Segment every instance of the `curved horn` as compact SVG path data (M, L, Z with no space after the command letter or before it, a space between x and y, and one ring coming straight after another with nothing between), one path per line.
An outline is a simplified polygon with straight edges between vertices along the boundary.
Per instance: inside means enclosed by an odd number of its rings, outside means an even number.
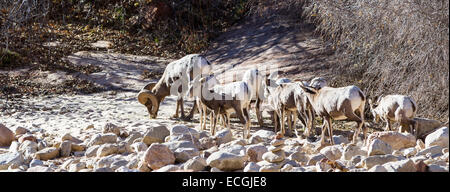
M139 93L138 94L138 100L141 104L145 105L149 103L147 102L150 101L152 106L154 106L158 104L158 101L155 94L152 91L152 90L156 84L157 83L152 82L143 87ZM152 107L152 109L151 113L156 113L157 107Z

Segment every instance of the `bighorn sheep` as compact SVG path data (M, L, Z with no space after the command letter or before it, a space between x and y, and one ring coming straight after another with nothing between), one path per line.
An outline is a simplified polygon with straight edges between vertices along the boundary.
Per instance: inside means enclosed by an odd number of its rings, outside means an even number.
M391 130L391 123L395 121L400 123L401 125L399 132L409 131L410 133L412 130L412 126L416 123L411 119L414 118L417 110L417 106L415 102L411 97L402 95L388 95L379 97L375 103L371 98L369 101L370 111L372 112L375 122L379 122L380 119L387 123L385 130Z
M243 130L243 138L248 138L250 131L250 117L248 111L250 104L251 95L249 87L246 83L241 81L229 83L224 85L217 85L210 89L207 89L205 84L208 80L208 77L197 76L190 84L188 93L189 97L197 97L200 101L203 106L205 106L212 111L212 117L209 121L213 121L213 125L210 129L212 135L215 135L215 130L217 119L219 115L224 114L229 122L231 112L235 112L237 116L244 125ZM230 127L229 123L228 121L227 125L228 129ZM206 120L206 113L203 113L203 114Z
M160 104L166 96L172 95L177 96L177 105L175 115L172 117L178 118L178 111L181 110L181 117L185 119L183 97L186 93L189 82L197 75L210 73L211 69L211 64L206 58L198 54L191 54L168 64L161 78L157 83L153 82L148 84L142 88L138 95L138 101L142 104L146 106L151 118L156 118ZM195 104L187 118L191 119L196 109L196 105Z
M263 93L264 89L263 85L264 77L260 72L258 69L248 69L244 74L242 80L244 82L246 82L249 87L251 96L251 100L252 100L256 101L255 106L255 111L258 122L261 127L263 126L263 122L261 108L260 109L262 101L263 103L264 97Z
M307 85L299 84L301 88L305 91L306 95L312 106L316 114L324 119L324 123L322 126L322 130L321 143L324 144L325 140L325 126L328 126L329 135L331 143L334 145L333 134L332 119L337 120L343 120L356 121L358 125L353 137L353 143L356 143L357 138L362 128L364 127L364 141L366 138L366 129L364 126L364 118L365 96L361 89L355 86L351 86L336 88L328 87L326 86L319 89ZM359 115L355 114L356 111Z
M308 103L310 105L307 100L304 91L300 88L298 83L281 83L276 88L268 86L266 89L270 94L269 101L273 106L275 110L274 117L275 131L277 131L278 123L278 116L281 121L281 131L284 135L285 131L285 127L284 122L285 116L287 116L289 130L294 129L297 136L298 136L296 125L297 117L301 120L306 129L309 129L310 124L310 120L312 120L312 112L307 109L312 109L312 107L308 107ZM290 131L288 134L291 135Z

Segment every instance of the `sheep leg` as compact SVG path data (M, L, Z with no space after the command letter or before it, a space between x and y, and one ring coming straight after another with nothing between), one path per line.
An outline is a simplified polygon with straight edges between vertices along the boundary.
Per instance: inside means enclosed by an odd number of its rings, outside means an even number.
M246 119L246 135L245 139L248 139L250 135L250 126L251 122L249 114L249 111L248 111L250 107L250 105L248 108L244 108L243 113L244 111L244 116Z
M232 130L231 129L230 116L230 114L228 113L226 113L227 123L228 129Z
M348 112L350 113L345 114L347 118L348 121L356 121L357 123L357 128L353 136L352 144L356 144L357 140L357 139L364 123L363 120L359 117L353 112ZM365 140L366 132L366 130L365 129L363 133L364 137L364 141ZM362 114L359 115L363 117L363 112L359 112L362 113Z
M226 115L222 114L220 115L221 119L222 126L226 128L227 126L225 116Z
M188 116L184 117L184 120L188 120L187 121L191 120L194 115L196 110L197 110L197 105L193 105L192 109L190 111Z
M274 129L274 130L276 134L279 124L278 119L278 115L275 111L273 114Z
M210 125L210 131L212 134L213 122L213 115L214 111L211 111L210 114L210 119L209 117Z
M181 97L180 102L180 106L181 114L181 118L184 119L185 118L184 105L184 101Z
M176 109L175 114L171 117L176 118L180 117L179 116L178 114L180 113L178 113L180 105L180 100L177 100Z
M321 129L322 130L320 143L322 144L320 145L324 145L325 143L325 133L327 124L326 119L328 118L324 117L323 118L323 123Z
M315 132L315 128L314 123L315 113L312 108L312 107L308 109L308 118L309 124L308 122L309 127L308 128L311 135L311 133L314 134Z
M384 118L387 123L386 126L385 130L388 131L390 131L392 127L391 125L391 121L387 116L386 114L384 117Z
M329 135L331 144L334 145L335 143L334 144L333 133L332 121L331 117L328 117L327 120Z
M305 113L301 111L297 112L297 111L294 113L298 115L295 115L295 118L299 120L302 125L304 131L306 130L307 126L307 116L306 118L303 114Z
M297 121L297 115L298 115L296 111L292 112L294 113L293 118L293 128L295 132L296 137L298 138L299 136L297 129L296 123Z
M281 130L280 130L283 136L285 133L285 122L284 124L285 116L285 111L283 108L281 111L281 116L280 120L281 120L280 122L281 126Z
M255 106L255 110L258 122L261 128L262 126L263 128L264 123L263 125L262 113L260 109L260 106L262 102L261 99L257 98Z
M292 112L288 111L287 110L288 125L288 130L287 132L288 136L292 136Z
M200 103L197 99L196 101L196 105L200 106L198 108L198 109L200 116L199 120L200 124L200 130L203 130L203 110L202 112L203 107L199 105L201 104Z
M200 119L201 119L203 124L202 125L202 130L205 130L206 128L206 123L207 109L205 105L202 105L200 108L200 106L198 107L200 112L200 110L202 111L201 114Z
M213 114L211 117L213 118L209 121L213 121L213 125L211 129L211 135L215 135L215 134L217 119L219 115L218 115L220 111L220 107L219 109L213 111L212 115Z
M244 119L243 110L240 108L235 108L236 114L236 115L240 120L243 125L244 125L243 129L244 127L243 134L243 139L245 139L245 127L247 123L245 117Z

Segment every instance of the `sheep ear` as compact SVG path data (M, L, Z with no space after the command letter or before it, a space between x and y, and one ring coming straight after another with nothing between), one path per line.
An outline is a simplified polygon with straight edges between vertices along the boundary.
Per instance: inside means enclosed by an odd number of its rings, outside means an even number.
M201 77L203 78L200 78L199 82L200 80L200 83L204 83L206 81L206 77Z
M383 97L384 95L383 94L381 95L376 98L375 97L376 103L379 103Z
M300 87L307 93L313 94L317 94L317 91L312 87L307 86L300 84Z
M274 71L276 72L273 72L269 75L266 77L269 79L275 79L278 75L278 71Z

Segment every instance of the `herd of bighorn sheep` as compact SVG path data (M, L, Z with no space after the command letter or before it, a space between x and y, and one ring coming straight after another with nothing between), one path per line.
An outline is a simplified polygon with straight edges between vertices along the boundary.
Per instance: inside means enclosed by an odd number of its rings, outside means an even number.
M292 131L295 131L296 136L300 136L296 130L297 119L302 123L304 131L303 136L310 137L314 127L314 119L316 115L323 119L321 140L322 144L326 142L325 135L327 129L331 144L334 144L333 137L333 127L332 120L340 120L355 121L357 125L352 142L356 143L359 134L362 129L365 142L367 130L365 126L364 111L367 98L363 91L356 86L337 87L329 87L324 77L317 77L308 82L294 82L286 78L277 78L277 73L263 74L257 69L249 69L244 74L242 80L226 84L222 84L213 76L211 63L203 56L198 54L191 54L168 64L159 82L151 82L141 89L138 95L138 101L147 107L150 118L156 118L160 104L167 95L177 96L177 105L174 117L178 119L178 112L181 111L181 118L191 119L198 108L200 115L200 129L204 130L206 126L207 113L210 112L210 131L214 136L218 117L222 120L223 126L230 128L230 114L234 112L243 125L243 137L247 139L250 135L250 128L251 122L249 113L252 101L255 101L255 111L258 124L263 127L262 110L261 106L263 102L268 106L263 109L271 114L276 133L280 129L281 133L292 136ZM419 125L427 120L415 118L417 107L416 103L411 97L402 95L387 95L372 99L368 99L370 110L376 122L380 119L387 123L386 130L391 130L392 122L397 122L401 124L400 132L406 131L414 134L418 137L424 132L420 127L431 127ZM192 99L196 102L186 118L183 103L185 97ZM429 119L428 124L441 124ZM285 127L285 118L287 117L288 131Z

